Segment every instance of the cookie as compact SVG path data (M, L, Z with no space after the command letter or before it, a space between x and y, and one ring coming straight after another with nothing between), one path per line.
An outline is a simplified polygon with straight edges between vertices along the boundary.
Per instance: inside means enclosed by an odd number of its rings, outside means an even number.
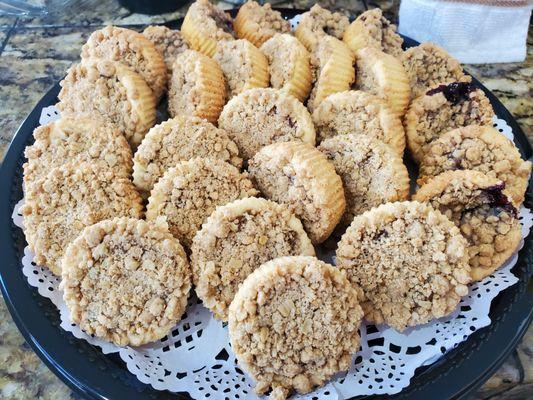
M432 43L427 42L410 48L405 51L402 59L410 84L411 90L411 98L415 98L423 94L428 90L438 85L447 84L455 82L471 82L471 77L465 74L462 69L460 63L440 47Z
M341 177L346 200L346 208L341 222L343 226L348 226L355 216L381 204L402 200L406 200L409 194L410 184L409 176L401 157L390 147L379 140L365 135L348 134L334 136L323 141L318 148L333 164L337 173Z
M519 151L509 139L490 126L482 126L473 125L456 129L448 132L430 144L420 164L418 183L420 186L426 183L429 179L446 171L469 169L479 171L490 177L497 178L505 183L504 193L511 198L512 202L518 207L523 201L531 170L531 162L522 160Z
M26 147L24 154L28 161L23 165L24 175L24 185L29 185L44 177L52 169L68 162L85 162L100 163L103 167L114 170L117 174L121 174L126 177L130 177L132 172L132 153L130 147L123 134L113 125L92 116L82 114L74 116L64 116L58 120L36 128L33 133L35 141L31 146Z
M316 3L310 10L302 14L294 35L300 40L310 52L313 52L322 40L328 36L332 36L338 39L342 39L345 30L349 25L349 19L344 15L337 12L332 12L322 7Z
M67 248L62 265L62 280L60 287L72 320L86 333L121 346L139 346L160 339L169 333L184 313L191 284L191 274L186 255L178 241L172 237L163 221L153 223L131 218L117 218L102 221L83 230L79 236Z
M267 58L269 66L270 83L271 87L281 90L298 98L301 102L305 101L311 90L313 77L310 62L310 56L306 49L296 38L289 34L276 34L269 39L262 45L260 49Z
M259 193L254 188L246 173L240 173L238 169L222 160L196 158L188 161L178 162L176 166L166 171L152 189L148 202L146 214L146 220L155 220L161 216L166 217L171 232L185 247L190 247L194 236L208 216L214 211L217 206L226 204L237 199L253 196Z
M87 42L82 48L81 53L82 60L87 59L103 59L123 63L143 78L152 90L156 98L160 98L164 92L168 78L166 66L163 56L157 50L153 43L140 33L130 29L112 26L108 26L92 33Z
M345 207L345 198L341 179L335 171L333 164L327 160L326 156L309 143L295 142L281 142L262 148L249 162L248 170L255 186L269 199L288 206L302 222L313 244L318 244L324 241L331 233L344 213Z
M387 102L392 113L400 118L404 115L409 103L410 96L409 79L407 74L400 60L375 48L370 47L366 47L356 51L356 88L378 96L382 98Z
M198 51L210 57L214 55L217 45L219 41L233 40L232 19L230 15L211 3L209 0L197 0L190 5L181 27L181 32L191 49Z
M169 113L172 117L179 116L196 116L207 120L212 123L216 123L227 97L225 80L223 72L217 62L211 58L199 52L192 50L186 50L176 58L172 71L172 75L170 80L168 98L168 107Z
M173 64L177 56L189 48L188 46L179 30L171 29L165 26L159 25L151 25L143 30L142 34L155 45L156 48L163 57L169 74L172 70Z
M428 205L417 202L397 202L382 205L356 217L340 241L337 250L337 267L346 273L347 277L359 290L360 301L367 320L375 325L384 323L401 332L409 327L421 325L449 314L456 308L462 296L469 294L467 284L471 282L470 269L468 262L468 243L459 230L448 218Z
M217 128L207 121L196 117L190 117L178 116L153 127L147 134L138 148L134 156L133 175L133 182L141 192L148 194L161 176L169 169L174 166L180 161L187 161L193 158L213 158L226 161L238 168L242 166L242 160L238 155L238 149L235 143L230 139L225 131Z
M320 104L325 99L332 94L349 90L355 79L354 60L354 56L350 49L341 41L331 36L327 36L322 38L316 49L311 55L311 63L314 80L314 84L307 104L310 111L313 112Z
M256 1L248 1L241 6L233 23L233 27L236 35L239 38L248 40L257 47L261 47L261 45L277 33L290 33L291 29L290 22L284 19L279 11L273 10L270 3L265 3L261 6Z
M272 388L270 399L284 399L293 391L304 394L323 384L335 374L349 368L352 355L358 350L359 338L358 330L363 314L357 299L357 292L338 269L313 257L299 256L278 258L264 264L256 270L244 281L231 304L229 314L229 335L231 344L239 363L257 383L255 390L260 395Z
M517 248L522 238L520 224L518 218L518 212L509 199L503 192L505 184L496 178L487 176L480 172L471 170L462 171L447 171L437 176L421 187L412 198L415 200L428 203L434 208L440 211L458 226L463 236L467 239L471 273L474 280L480 280L491 274L503 264L513 253Z
M269 88L265 89L257 88L246 91L233 98L225 105L218 122L220 128L225 130L238 147L240 156L246 160L252 157L261 147L277 142L282 142L298 140L315 145L315 129L309 112L296 98L279 90Z
M304 231L301 223L286 207L264 199L250 197L232 202L224 206L219 207L212 213L194 238L191 250L191 263L193 270L193 278L198 296L203 300L203 304L212 311L217 319L227 320L229 307L239 287L246 277L263 263L277 257L295 255L314 255L314 249Z
M384 100L374 95L361 91L345 91L330 95L319 105L312 115L319 141L338 135L351 134L364 135L378 139L386 143L394 149L399 155L403 155L405 144L405 136L401 120L391 112Z
M445 85L439 85L413 100L405 116L404 121L409 149L415 161L420 162L429 144L443 134L453 129L470 125L492 125L494 113L490 102L482 90L476 88L471 82L456 82Z
M81 63L75 64L69 69L65 78L60 82L61 90L58 96L59 101L56 106L64 117L67 114L95 114L116 125L123 133L132 148L136 148L148 130L154 125L156 118L156 99L153 92L141 76L123 64L111 61L101 60L85 60Z
M400 57L403 53L402 46L403 40L397 32L397 27L385 18L381 9L375 8L364 12L355 19L346 29L343 36L343 40L351 50L356 51L365 47L372 47L382 51L395 57Z
M49 269L56 275L61 275L61 259L68 244L75 239L84 228L105 219L123 216L140 218L142 214L142 201L130 180L123 175L97 163L79 163L75 162L63 165L53 169L43 178L25 186L25 202L21 210L23 217L26 237L30 250L35 253L34 262Z
M263 88L269 86L269 69L267 60L260 50L247 40L242 39L236 40L220 42L213 57L220 66L224 74L227 87L228 99L249 89L259 87Z

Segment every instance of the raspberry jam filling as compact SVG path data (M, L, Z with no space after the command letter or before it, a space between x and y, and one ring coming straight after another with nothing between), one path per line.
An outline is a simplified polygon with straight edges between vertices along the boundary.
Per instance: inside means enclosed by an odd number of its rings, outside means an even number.
M507 196L502 192L505 187L505 183L500 184L491 186L481 190L487 198L488 203L497 215L498 214L503 211L506 212L516 218L518 217L518 212Z
M437 87L426 92L426 95L431 96L440 93L442 93L447 100L455 105L459 103L468 99L470 93L476 89L471 82L454 82L447 85L441 85Z

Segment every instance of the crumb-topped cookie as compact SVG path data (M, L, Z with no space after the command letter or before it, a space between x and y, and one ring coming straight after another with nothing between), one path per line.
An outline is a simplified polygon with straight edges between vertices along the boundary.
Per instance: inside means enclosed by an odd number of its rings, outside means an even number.
M86 162L99 163L103 166L113 170L118 174L122 173L126 177L130 177L132 170L132 151L124 136L117 127L93 116L79 114L75 116L64 116L58 120L36 128L33 133L35 141L31 146L26 147L24 154L28 161L23 165L24 175L24 184L28 185L45 176L52 169L68 162Z
M232 19L230 15L211 3L209 0L197 0L190 5L181 27L181 32L190 47L210 57L214 55L218 42L221 41L233 40Z
M290 22L284 19L279 11L273 10L270 3L265 3L261 5L254 1L249 0L241 6L233 23L233 27L237 37L248 40L253 44L258 47L277 33L290 33L291 29Z
M240 364L257 382L255 390L258 394L263 394L271 388L270 399L285 399L291 392L306 393L323 384L335 374L349 368L352 355L358 350L359 342L358 330L363 314L357 299L357 292L338 269L313 257L300 256L278 258L263 265L252 273L243 283L230 306L229 319L229 330L230 342Z
M400 156L390 147L377 139L363 135L347 134L334 136L323 141L318 148L333 164L337 173L342 179L346 202L346 208L342 220L342 225L348 226L355 216L381 204L408 199L410 184L408 172Z
M245 159L250 159L261 147L277 142L283 142L297 140L310 143L314 145L315 141L315 129L309 112L296 98L279 90L268 88L256 88L244 92L230 100L223 109L218 122L220 128L225 130L229 136L237 145L241 156Z
M223 72L217 62L211 58L199 52L192 50L186 50L177 57L172 68L172 75L170 80L168 98L168 109L171 116L196 116L207 120L212 123L216 123L227 97L225 80Z
M133 175L133 181L139 190L145 193L149 193L159 178L169 169L173 167L180 161L187 161L193 158L213 158L226 161L240 169L243 160L238 156L238 149L236 145L228 136L226 132L205 120L195 117L178 116L153 127L147 134L138 148L134 156Z
M230 98L249 89L259 87L269 87L269 73L268 62L265 56L260 50L247 40L241 39L239 40L225 41L219 43L213 57L220 66L226 79L228 98Z
M180 319L185 310L191 285L190 270L185 252L179 242L171 236L163 220L152 223L132 218L116 218L100 222L85 229L75 241L69 245L62 263L62 280L60 287L72 319L85 332L120 346L138 346L158 340L167 334Z
M152 91L141 76L123 64L116 62L104 60L85 60L81 63L75 64L69 69L65 78L60 82L61 90L58 96L59 101L56 106L60 110L62 115L71 114L96 113L106 120L116 125L124 134L132 148L136 148L146 133L153 125L156 119L156 99Z
M190 247L194 236L208 216L214 211L217 206L226 204L237 199L258 195L246 173L242 173L235 167L221 160L213 159L194 158L190 160L178 162L176 166L168 170L154 186L149 197L146 214L146 220L155 220L161 216L166 217L171 233L181 241L186 247Z
M448 218L428 205L417 202L396 202L382 205L356 217L340 241L337 250L337 267L345 271L350 281L359 288L359 294L365 317L368 321L377 324L384 323L399 331L403 331L408 327L424 324L436 318L444 317L454 310L462 297L468 294L467 284L471 281L470 268L468 262L467 242L458 229Z
M343 36L343 40L351 50L356 51L365 47L373 47L393 56L400 57L403 53L402 47L403 39L398 35L396 26L385 18L381 9L375 8L364 12L355 19L345 31Z
M92 33L87 42L82 48L81 53L81 59L102 59L120 62L126 65L141 76L152 90L156 98L160 98L166 86L167 78L167 74L166 65L162 56L157 50L153 43L140 33L126 28L112 26L108 26Z
M143 30L142 34L153 43L164 59L168 72L172 71L173 64L177 56L189 48L179 30L173 29L160 25L151 25Z
M517 248L522 238L520 224L518 218L518 212L509 199L503 192L505 185L502 181L472 170L448 171L437 176L421 187L413 197L414 200L428 202L431 206L440 211L458 226L463 236L467 239L469 244L468 249L472 276L474 280L479 280L491 274L505 262Z
M309 143L295 142L283 142L264 147L249 161L248 169L253 183L267 198L286 205L300 218L313 243L318 244L327 239L339 221L345 209L345 198L341 179L335 171L333 164L329 162L326 156Z
M47 267L56 275L61 275L61 259L68 244L77 237L83 228L105 219L123 216L140 218L142 214L142 201L131 181L122 174L97 163L75 163L65 164L53 169L43 178L25 186L25 204L20 210L23 216L26 239L30 248L35 254L34 261L39 265Z
M411 153L416 161L420 162L429 144L443 134L456 128L471 125L492 125L492 120L494 113L490 102L482 90L476 88L471 82L454 82L449 84L438 85L412 101L404 119L407 141Z
M302 14L298 25L295 32L295 36L303 43L310 52L313 52L321 41L328 36L332 36L338 39L342 39L345 30L349 24L348 18L343 14L336 12L332 12L322 7L316 3L310 10Z
M376 138L390 145L399 155L403 155L405 144L405 136L401 120L391 112L386 102L377 96L361 91L346 91L329 95L312 114L318 138L320 141L336 135L354 134L363 135Z
M471 76L465 75L459 62L440 47L432 43L427 42L408 49L404 52L402 59L406 72L410 82L411 92L411 98L415 98L423 94L431 88L437 85L446 84L454 82L467 82L471 81Z
M501 134L491 126L482 126L473 125L456 129L446 133L429 145L426 153L422 159L419 172L418 184L423 185L431 178L449 170L461 170L470 169L479 171L491 177L495 177L505 183L504 193L510 197L515 205L519 206L523 201L531 170L531 162L522 160L518 150L511 141Z
M310 61L310 55L304 46L293 36L289 34L276 34L265 42L260 49L266 57L268 61L271 87L284 91L297 97L301 102L305 101L311 90L313 78Z
M263 263L277 257L295 255L314 255L314 249L300 222L287 207L264 199L250 197L232 202L224 206L219 207L212 213L194 238L191 250L191 263L193 270L193 276L197 294L203 301L204 306L210 309L218 319L227 320L229 307L239 287L246 277Z

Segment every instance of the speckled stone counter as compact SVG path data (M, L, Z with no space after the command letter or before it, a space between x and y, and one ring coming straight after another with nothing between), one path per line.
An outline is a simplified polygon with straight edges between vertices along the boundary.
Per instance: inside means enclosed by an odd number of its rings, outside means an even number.
M19 125L50 86L61 78L69 66L78 59L80 48L92 31L108 24L132 26L140 29L144 25L172 20L183 16L186 6L173 13L156 16L134 14L119 6L114 0L84 0L85 8L74 10L67 9L60 15L49 15L41 17L17 17L0 14L0 159ZM78 398L50 372L25 343L11 319L4 302L0 299L0 399L47 399L60 400ZM528 59L523 63L465 66L468 70L486 86L495 93L516 118L529 138L533 140L533 101L531 97L533 68L533 35L529 36ZM470 398L475 399L533 399L533 331L531 327L522 342L496 374ZM329 0L320 3L330 8L356 14L365 9L363 2L345 0L337 1ZM399 0L367 1L369 7L380 6L390 20L396 21ZM273 2L279 7L308 8L315 1L296 0L285 2ZM232 8L228 3L222 3L225 8Z

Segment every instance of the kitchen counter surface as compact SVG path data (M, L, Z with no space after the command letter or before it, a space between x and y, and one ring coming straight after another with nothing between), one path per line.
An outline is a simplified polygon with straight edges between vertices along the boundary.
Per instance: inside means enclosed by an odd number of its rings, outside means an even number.
M160 23L183 17L186 6L173 13L156 16L134 14L121 7L114 1L78 1L81 5L75 12L68 9L61 15L49 15L42 17L18 17L0 14L0 160L19 125L50 86L61 78L69 66L78 59L80 48L92 31L108 24L131 26L141 29L145 25ZM0 302L0 399L48 399L61 400L78 398L59 379L54 376L25 343L12 320L2 299ZM533 102L531 95L533 84L533 37L530 33L527 60L521 63L482 65L467 65L466 69L479 79L484 85L494 92L515 117L528 137L533 141ZM530 328L522 342L496 374L488 380L482 388L472 395L471 399L520 399L533 398L533 328ZM357 14L364 9L364 2L330 0L320 3L332 9L339 9L347 13ZM366 1L370 7L380 6L388 18L397 23L398 0ZM274 2L277 7L307 8L315 1L295 0L286 2ZM232 8L229 3L220 3L226 8Z

